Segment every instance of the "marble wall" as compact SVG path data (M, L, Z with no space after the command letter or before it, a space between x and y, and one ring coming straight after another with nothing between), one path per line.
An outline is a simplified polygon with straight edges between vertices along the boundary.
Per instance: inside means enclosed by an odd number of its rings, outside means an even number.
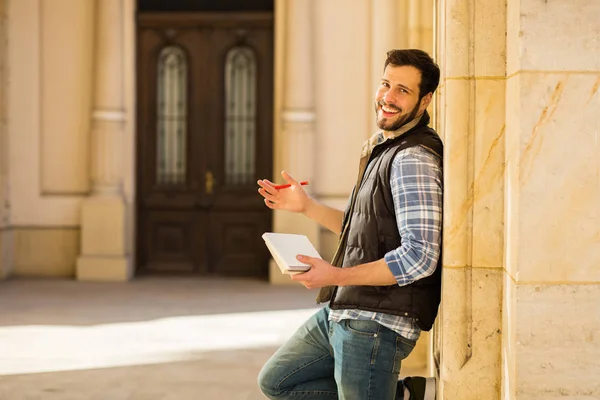
M505 378L503 398L545 399L552 398L600 398L600 338L596 333L600 328L600 267L600 112L600 19L600 3L593 0L580 0L568 2L548 2L531 0L509 1L507 5L508 21L507 52L506 207L505 284L506 309L504 315L505 337L503 345Z

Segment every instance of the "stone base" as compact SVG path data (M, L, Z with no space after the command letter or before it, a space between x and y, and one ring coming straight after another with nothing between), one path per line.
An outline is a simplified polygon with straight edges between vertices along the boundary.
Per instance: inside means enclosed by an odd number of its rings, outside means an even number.
M76 272L76 279L80 281L127 281L131 279L132 275L132 269L128 259L124 257L84 257L79 258L77 261Z
M80 246L80 230L76 228L30 227L14 227L12 231L12 239L5 244L10 248L3 249L5 257L11 257L4 259L10 268L9 275L33 277L52 277L73 278L75 271L75 266ZM4 237L4 242L9 238Z
M92 255L106 257L123 257L126 253L125 236L126 224L126 207L122 198L116 195L112 196L93 196L83 201L82 206L82 218L81 222L82 236L82 256Z
M76 280L127 281L132 277L132 270L127 252L125 240L126 220L126 207L122 198L117 195L108 195L104 196L93 196L85 200L82 204L82 252L77 261Z

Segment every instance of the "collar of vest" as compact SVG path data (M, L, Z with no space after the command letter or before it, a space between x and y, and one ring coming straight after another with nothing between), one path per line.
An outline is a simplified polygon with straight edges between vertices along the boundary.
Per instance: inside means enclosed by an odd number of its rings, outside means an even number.
M405 130L406 125L395 131L391 136L384 140L381 144L388 142L394 142L400 138L403 138L410 134L420 130L424 127L428 126L430 121L430 117L426 109L421 117L414 126L407 130ZM410 121L407 125L412 123Z

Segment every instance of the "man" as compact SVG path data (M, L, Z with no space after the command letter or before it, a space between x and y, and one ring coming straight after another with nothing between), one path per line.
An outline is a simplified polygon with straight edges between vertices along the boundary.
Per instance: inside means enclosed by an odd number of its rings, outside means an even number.
M278 191L269 180L258 180L259 190L269 208L302 213L341 236L332 265L323 260L299 255L298 260L311 265L310 271L291 277L308 288L322 288L317 301L330 303L306 322L266 363L259 375L260 390L270 399L406 399L425 398L424 378L407 378L404 383L398 381L401 360L410 354L421 331L430 329L436 316L440 299L441 275L442 193L442 144L437 134L428 127L429 116L426 110L439 83L440 69L425 52L413 49L388 51L383 76L374 102L379 131L363 145L357 182L345 213L321 204L309 196L299 183L286 173L281 174L292 187Z

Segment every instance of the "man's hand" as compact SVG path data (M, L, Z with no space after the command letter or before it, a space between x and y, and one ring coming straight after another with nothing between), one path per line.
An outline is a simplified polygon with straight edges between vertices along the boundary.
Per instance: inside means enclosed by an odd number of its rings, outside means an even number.
M260 187L257 191L264 197L264 201L268 208L279 210L284 210L303 213L306 211L307 206L311 199L300 183L293 179L290 175L283 171L281 174L284 180L292 186L284 189L276 189L275 184L265 179L257 182Z
M341 231L343 216L343 212L334 208L322 204L312 198L298 181L294 180L290 175L283 171L281 174L284 180L292 186L284 189L276 189L275 184L268 180L264 179L258 181L259 188L258 193L264 197L264 201L267 207L276 210L283 210L301 213L309 218L339 235Z
M297 259L302 262L311 265L311 269L309 271L299 274L291 275L291 279L299 282L309 289L324 287L324 286L337 285L339 273L341 269L333 266L327 262L319 258L310 257L308 256L298 255Z

